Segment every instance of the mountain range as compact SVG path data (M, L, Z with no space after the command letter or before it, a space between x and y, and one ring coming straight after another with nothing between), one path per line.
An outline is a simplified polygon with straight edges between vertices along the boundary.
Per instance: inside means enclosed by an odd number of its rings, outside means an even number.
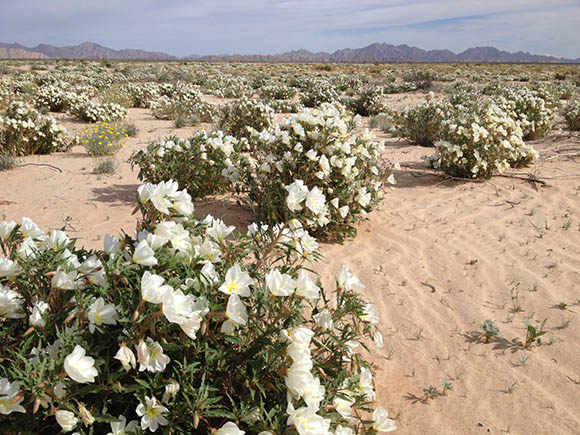
M209 55L203 56L193 55L180 58L163 52L155 52L133 49L114 50L92 42L85 42L78 45L59 47L47 44L40 44L35 47L27 47L17 43L0 43L0 58L41 58L86 59L135 60L190 60L213 61L252 62L410 62L461 62L544 63L580 63L580 59L568 59L545 55L538 55L520 51L513 53L499 50L494 47L478 47L470 48L457 54L447 49L439 50L426 50L406 45L394 45L383 43L375 43L362 48L354 49L349 48L337 50L331 53L323 52L313 52L303 49L270 55L242 55L238 54L228 55Z

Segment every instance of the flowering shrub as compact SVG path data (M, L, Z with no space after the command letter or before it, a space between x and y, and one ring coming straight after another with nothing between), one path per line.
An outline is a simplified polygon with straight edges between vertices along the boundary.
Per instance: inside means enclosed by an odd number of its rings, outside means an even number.
M33 154L48 154L52 152L66 150L70 144L67 137L67 130L56 122L54 118L48 116L44 116L30 105L19 101L15 101L9 105L4 114L0 116L0 154L8 154L13 156Z
M149 108L152 102L160 96L160 92L157 86L151 83L137 84L129 83L127 86L128 91L130 92L133 104L134 107L143 108Z
M89 96L85 93L74 90L65 90L69 88L66 83L60 83L57 85L47 85L39 88L34 97L34 103L37 108L42 109L46 109L53 112L65 112L73 106L89 102Z
M173 86L162 87L160 90L163 95L150 103L153 114L157 119L173 120L182 119L186 119L188 123L201 122L212 122L216 113L215 107L211 104L203 101L201 93L198 88L187 84L178 83Z
M139 172L138 176L140 180L156 183L168 179L173 179L183 186L196 198L201 198L211 194L222 193L232 189L231 182L236 171L231 161L237 161L239 150L243 146L243 142L231 136L224 136L223 132L219 131L208 135L204 130L188 140L171 137L157 143L152 143L146 148L132 154L129 159L132 166L139 166Z
M436 101L433 100L433 95L430 93L427 97L426 102L410 108L406 108L400 112L394 113L393 118L395 126L395 132L398 136L405 137L411 142L418 145L427 147L432 146L440 137L441 123L450 116L451 107L449 103Z
M576 131L580 130L580 102L577 100L572 100L564 107L563 114L565 120L567 125L570 130Z
M537 153L532 146L526 145L523 140L523 133L519 122L514 119L500 107L492 103L469 107L460 106L456 108L451 119L444 120L441 124L441 140L435 143L438 157L438 164L444 172L451 176L463 178L479 178L486 179L503 172L510 166L520 166L528 164L536 159Z
M276 113L296 113L300 112L304 110L304 106L300 102L296 102L285 100L268 100L263 102L271 108Z
M249 136L250 129L255 129L259 131L270 128L273 124L274 120L273 116L274 110L263 102L242 97L242 98L223 107L219 123L220 128L224 130L229 135L240 138Z
M349 108L355 113L364 116L369 116L376 115L387 110L383 102L382 103L383 89L378 86L372 86L364 89L357 98L350 100Z
M104 250L90 251L77 247L62 230L45 233L30 220L0 223L0 320L0 409L3 433L53 434L58 432L93 433L182 433L343 434L389 432L397 427L382 407L371 410L376 397L371 368L358 350L366 347L363 337L372 338L381 347L377 308L356 293L365 286L344 266L330 304L317 279L306 270L298 249L306 233L287 225L270 231L252 224L247 235L231 236L235 229L208 215L203 221L195 220L190 196L171 181L138 188L143 220L136 237L125 236L122 240L106 235Z
M303 91L301 98L301 101L304 106L313 108L319 106L323 103L331 103L338 100L338 94L332 85L327 80L312 80L307 83L307 87Z
M124 127L116 124L105 122L99 122L94 125L85 128L77 141L86 148L88 154L92 156L102 156L115 154L120 148L124 146L124 141L128 136L128 135Z
M260 96L265 99L280 100L288 100L293 98L296 94L296 89L288 86L280 85L272 85L268 86L265 86L259 89Z
M69 113L80 120L88 122L97 122L102 121L111 122L123 120L127 115L127 109L119 104L113 103L106 103L100 104L89 101L85 101L74 105L69 109Z
M494 100L499 106L513 117L520 122L523 132L524 139L535 139L544 137L547 132L550 128L551 119L553 114L554 105L546 95L542 95L539 90L533 90L523 87L516 88L507 88L502 95Z
M241 161L242 183L254 205L257 219L264 222L284 222L291 218L297 218L305 228L317 236L324 236L341 240L346 236L355 236L355 224L374 208L382 196L381 183L385 174L378 166L382 144L372 140L367 130L360 137L352 134L353 128L360 123L360 117L353 117L340 105L323 104L320 110L307 110L288 119L280 126L261 132L254 131L249 141L252 149Z

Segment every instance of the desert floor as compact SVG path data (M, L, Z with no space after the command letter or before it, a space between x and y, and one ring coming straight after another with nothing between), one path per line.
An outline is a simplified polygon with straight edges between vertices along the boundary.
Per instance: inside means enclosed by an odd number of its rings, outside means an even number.
M342 244L322 245L325 260L315 266L329 289L342 264L347 264L366 286L363 294L380 308L385 347L373 352L379 401L397 421L400 434L580 434L580 336L578 332L580 303L580 167L577 154L580 150L580 137L556 130L546 138L533 144L542 155L536 166L515 171L522 178L531 172L545 181L545 185L518 178L496 177L489 182L476 183L446 180L430 172L420 157L432 151L376 131L377 138L386 141L385 158L400 162L401 169L394 172L399 184L387 193L381 205L359 228L357 238ZM18 168L0 173L0 219L17 220L27 215L46 230L65 227L69 235L88 248L101 248L104 233L133 232L137 216L131 215L136 203L137 173L125 162L130 153L171 134L188 138L194 129L174 129L173 122L155 120L148 109L130 109L127 121L135 123L139 131L118 154L119 167L113 176L98 176L92 173L93 161L80 146L67 153L22 158ZM199 216L211 213L242 229L251 221L251 213L237 206L232 198L223 197L195 203ZM524 350L526 317L536 326L547 318L543 345ZM482 341L480 323L491 318L499 328L502 336L488 344ZM454 390L425 401L423 391L429 384L441 390L442 380L450 381ZM390 96L393 107L412 103L423 98L414 94ZM64 115L54 114L71 131L85 126Z

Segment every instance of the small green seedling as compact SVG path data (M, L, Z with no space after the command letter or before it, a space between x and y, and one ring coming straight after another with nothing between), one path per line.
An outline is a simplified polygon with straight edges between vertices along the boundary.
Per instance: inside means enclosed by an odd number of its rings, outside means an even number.
M548 331L544 329L545 324L548 319L544 319L544 320L539 327L535 327L530 323L529 319L525 319L524 321L527 331L526 339L525 344L525 348L530 349L534 344L538 346L542 345L542 340L540 337L547 333Z
M424 392L423 398L420 400L424 403L428 402L429 400L434 398L442 394L437 388L431 385L429 385L429 386L423 389L423 394Z
M500 336L500 332L493 320L485 320L480 326L480 327L483 331L483 335L486 343L490 343L493 338L498 337Z

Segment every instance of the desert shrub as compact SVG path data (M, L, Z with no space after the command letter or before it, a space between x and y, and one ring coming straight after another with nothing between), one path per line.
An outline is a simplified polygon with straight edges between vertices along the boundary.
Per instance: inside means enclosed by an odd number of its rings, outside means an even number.
M113 84L112 86L102 92L101 93L98 98L102 103L111 103L119 105L125 108L135 107L135 102L133 99L133 95L130 89L125 85L117 84Z
M134 107L143 108L149 108L152 102L160 96L160 92L158 87L151 83L137 84L129 83L127 86L128 91L130 92Z
M371 117L369 121L369 127L373 129L377 128L385 132L393 132L397 130L394 125L394 121L392 113L383 113L378 115Z
M125 145L125 139L129 136L123 126L119 124L106 122L99 122L85 128L79 138L79 143L85 147L89 155L94 156L102 156L113 155Z
M573 130L571 131L576 131L580 130L580 101L576 99L571 101L564 107L563 112L563 116L566 122L568 129Z
M259 100L252 100L244 97L236 101L228 104L223 107L218 124L227 134L238 138L247 137L251 128L261 131L269 128L274 124L273 109Z
M425 90L430 89L435 79L435 75L431 71L413 70L408 72L403 75L403 81L414 84L416 87L416 89Z
M201 222L194 217L191 197L171 181L155 185L145 184L138 189L143 219L135 238L126 235L121 241L106 234L103 250L89 251L79 247L62 230L45 233L29 219L0 223L0 306L2 313L0 335L0 377L3 433L51 434L74 431L79 434L133 433L227 433L326 434L373 433L395 431L396 426L382 407L376 407L372 368L360 352L372 338L381 347L377 308L356 292L365 286L343 265L335 291L321 289L320 281L308 271L301 249L309 234L286 226L268 231L251 224L248 235L234 234L234 228L209 215Z
M432 95L428 95L426 102L410 108L406 108L399 112L395 112L393 116L393 122L395 127L394 131L396 135L407 138L411 142L418 145L428 147L432 146L440 137L441 124L449 115L451 108L450 104L446 102L434 101Z
M114 155L106 155L104 156L99 156L94 159L94 164L93 173L99 175L110 175L115 173L118 166L117 161Z
M487 179L496 174L500 174L511 166L522 166L533 162L537 156L536 151L530 146L524 143L522 130L518 121L496 104L490 102L468 107L458 106L451 117L441 122L441 140L435 143L438 158L437 163L445 173L454 177Z
M0 171L3 171L11 169L15 167L17 163L16 162L16 158L12 155L4 153L0 153Z
M34 103L37 108L46 108L53 112L62 112L66 111L68 107L64 95L65 91L63 88L62 84L58 86L53 84L39 88L34 98Z
M114 122L123 120L127 115L127 109L119 104L113 103L104 103L100 104L89 101L85 101L74 105L69 109L69 113L77 118L77 119L88 122Z
M270 100L288 100L293 98L296 94L296 89L288 86L280 85L271 85L269 86L265 86L259 89L259 93L262 98Z
M128 123L124 123L122 124L122 128L125 132L128 137L135 137L137 134L138 130L135 124L130 122Z
M265 104L272 108L275 113L296 113L300 112L304 110L304 106L299 102L290 101L286 100L265 100L264 103Z
M160 87L161 97L151 102L150 104L153 114L157 119L172 120L176 120L180 118L191 124L199 122L212 122L216 115L217 109L211 104L203 101L201 91L196 87L179 83L174 86L170 86Z
M307 110L286 120L278 127L260 132L254 131L249 140L252 149L251 154L241 161L242 185L247 190L255 211L257 220L269 224L286 221L291 218L297 218L307 230L315 235L339 240L356 234L356 224L370 212L382 197L381 186L385 173L378 165L383 144L373 141L368 131L357 137L351 132L360 122L360 118L351 116L342 105L323 104L320 110ZM291 199L286 198L289 191Z
M355 113L364 116L369 116L376 115L387 110L383 102L382 103L383 89L378 86L371 86L364 89L357 98L352 99L348 107Z
M392 94L408 92L415 91L418 89L417 85L414 83L408 82L404 82L399 85L395 84L388 84L383 87L384 94Z
M551 127L551 121L554 110L554 103L548 93L542 93L538 90L534 90L523 87L506 88L501 96L495 98L494 100L499 106L513 117L520 122L523 133L523 138L526 140L544 137Z
M13 156L35 154L48 154L57 151L65 151L69 145L67 134L67 130L62 126L58 124L54 118L45 116L28 104L19 101L15 101L9 105L3 115L0 115L0 153L12 155Z
M307 87L302 91L301 102L304 106L312 108L320 106L323 103L330 103L336 101L338 98L338 94L332 85L327 80L313 80L308 82Z
M222 193L232 189L231 180L225 175L234 171L233 162L237 161L237 155L245 143L231 136L225 136L220 130L209 135L203 131L186 140L173 137L151 144L146 148L132 154L129 159L130 165L139 167L139 180L156 183L169 179L175 180L195 197L200 198L213 194Z

